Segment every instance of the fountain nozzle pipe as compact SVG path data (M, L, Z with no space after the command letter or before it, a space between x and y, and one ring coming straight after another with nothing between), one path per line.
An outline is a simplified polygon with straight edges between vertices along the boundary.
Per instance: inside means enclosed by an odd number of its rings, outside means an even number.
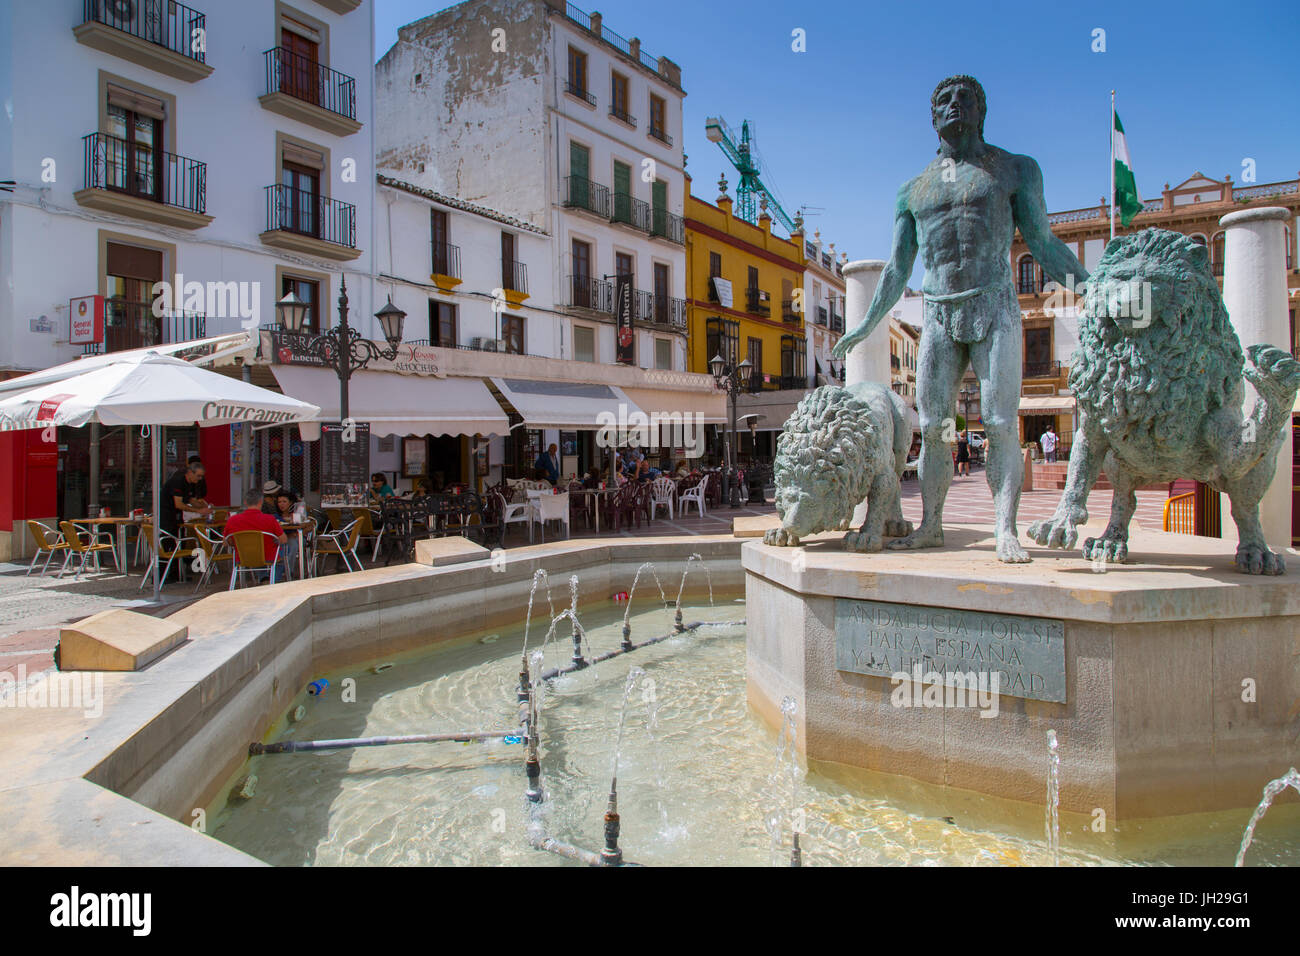
M540 803L543 798L543 792L540 781L540 764L534 748L530 747L530 751L527 758L525 767L528 780L528 786L526 790L526 798L533 803Z
M683 616L680 604L676 608L674 622L675 631L679 633L685 630L683 622Z
M521 662L521 670L519 676L519 683L517 691L517 700L524 703L530 699L530 689L531 681L526 652L526 650Z
M618 841L620 833L620 817L617 811L616 779L611 786L607 811L604 817L605 845L600 854L601 866L621 866L623 861L622 852L618 845Z
M796 868L801 868L801 861L802 857L798 830L792 832L792 848L790 866Z
M631 628L629 624L625 622L622 628L622 650L626 651L630 651L634 649L631 639Z

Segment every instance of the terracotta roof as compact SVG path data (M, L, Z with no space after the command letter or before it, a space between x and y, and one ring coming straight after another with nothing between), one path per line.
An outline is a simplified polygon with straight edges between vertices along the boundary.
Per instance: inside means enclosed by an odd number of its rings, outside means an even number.
M407 192L452 208L468 212L526 231L545 236L550 235L546 231L526 222L491 209L458 199L381 174L376 175L377 182L381 185Z

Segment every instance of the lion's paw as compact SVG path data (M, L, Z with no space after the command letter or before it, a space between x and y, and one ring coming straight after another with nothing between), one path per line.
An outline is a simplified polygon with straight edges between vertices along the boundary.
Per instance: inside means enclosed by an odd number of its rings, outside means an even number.
M843 537L843 546L845 550L864 552L876 552L882 550L883 544L883 538L879 535L872 535L866 532L858 531L850 531Z
M797 535L782 528L777 528L766 531L764 535L764 543L770 545L780 547L791 547L798 546L799 540Z
M1027 531L1028 536L1041 546L1057 549L1072 550L1077 542L1077 531L1075 523L1067 516L1059 516L1034 522Z
M1285 573L1285 564L1282 557L1261 544L1239 544L1234 562L1236 570L1242 573L1269 575L1280 575Z
M1101 538L1089 538L1085 540L1083 547L1083 557L1089 560L1100 561L1107 563L1124 563L1128 555L1127 544L1126 540L1115 537L1105 536Z
M997 558L1004 563L1029 563L1031 558L1013 535L999 536L997 543Z
M888 519L885 522L883 531L884 535L897 538L904 537L912 533L913 527L912 523L908 521L899 519Z

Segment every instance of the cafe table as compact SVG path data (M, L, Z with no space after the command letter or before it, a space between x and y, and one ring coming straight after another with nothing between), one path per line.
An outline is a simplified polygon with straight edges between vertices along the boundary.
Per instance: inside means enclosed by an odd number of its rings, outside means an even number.
M600 530L601 497L615 494L619 489L615 488L577 489L568 492L573 495L584 496L589 496L593 499L590 503L594 514L594 532L598 534Z
M87 526L93 528L104 526L113 528L115 532L119 560L118 565L122 570L124 574L128 574L126 535L128 526L140 527L144 521L148 520L146 516L106 516L71 520L74 526Z

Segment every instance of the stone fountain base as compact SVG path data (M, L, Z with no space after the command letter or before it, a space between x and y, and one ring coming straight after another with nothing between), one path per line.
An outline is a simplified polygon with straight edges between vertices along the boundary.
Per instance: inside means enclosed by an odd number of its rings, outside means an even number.
M798 701L798 747L807 757L1041 805L1045 794L1048 729L1055 729L1061 742L1061 808L1117 821L1254 806L1264 785L1300 759L1300 558L1290 553L1291 574L1265 579L1232 571L1233 544L1219 539L1133 531L1129 563L1098 570L1076 552L1055 552L1029 545L1032 564L999 564L989 530L957 525L946 530L946 549L861 555L842 551L837 534L808 539L800 550L749 542L743 546L748 622L747 682L749 703L776 728L783 696ZM980 698L926 685L925 673L944 668L966 674L998 675L999 694ZM890 678L918 666L921 685Z

